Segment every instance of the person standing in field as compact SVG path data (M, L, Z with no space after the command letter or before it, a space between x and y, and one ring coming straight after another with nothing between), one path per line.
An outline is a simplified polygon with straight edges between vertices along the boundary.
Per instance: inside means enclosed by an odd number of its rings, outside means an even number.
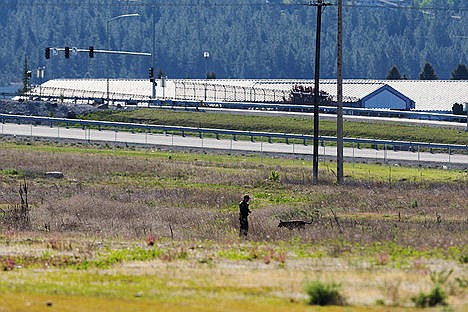
M248 222L248 216L251 212L249 208L249 203L250 197L246 194L241 202L240 201L239 207L240 211L239 215L240 227L240 237L244 236L245 237L247 236L248 232L249 225Z

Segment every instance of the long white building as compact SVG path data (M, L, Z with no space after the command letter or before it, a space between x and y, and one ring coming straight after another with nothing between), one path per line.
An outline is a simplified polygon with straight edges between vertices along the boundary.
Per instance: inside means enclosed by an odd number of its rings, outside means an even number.
M418 111L451 112L455 103L464 105L468 103L468 80L353 80L344 80L343 89L344 101L347 105L366 108L407 109ZM255 102L273 102L280 103L288 100L294 86L313 86L314 80L274 80L230 79L200 80L194 79L157 79L156 98L163 100L224 101ZM58 96L99 98L145 100L151 98L152 92L152 86L150 80L110 79L54 79L46 82L34 89L33 93L44 96L51 95ZM332 99L336 101L336 80L321 80L320 85L320 90L326 92Z

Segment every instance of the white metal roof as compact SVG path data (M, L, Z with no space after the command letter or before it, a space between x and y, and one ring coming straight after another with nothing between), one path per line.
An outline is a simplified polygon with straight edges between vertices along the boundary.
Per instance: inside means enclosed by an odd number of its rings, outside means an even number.
M422 111L451 111L454 103L468 103L468 80L359 80L343 80L343 95L348 98L361 99L380 88L386 84L398 91L415 102L415 110ZM164 91L159 82L156 91L157 97L162 97L163 93L165 98L170 98L180 97L181 92L175 89L185 84L211 85L270 90L286 91L291 90L294 85L302 85L313 86L314 80L301 80L231 79L199 80L167 79ZM71 90L95 92L97 97L105 97L107 85L106 79L55 79L46 82L41 86L51 88L60 88L64 90ZM110 79L109 84L110 92L138 97L151 97L151 84L148 80ZM336 80L320 80L320 89L336 97Z
M453 104L457 103L461 104L468 103L468 80L343 80L343 96L361 99L367 95L375 91L386 84L409 98L415 102L415 110L424 111L451 111ZM285 81L278 83L259 83L257 86L282 89L290 87L295 84L313 85L314 80L304 80L300 81ZM320 89L336 97L336 80L321 80L320 85Z

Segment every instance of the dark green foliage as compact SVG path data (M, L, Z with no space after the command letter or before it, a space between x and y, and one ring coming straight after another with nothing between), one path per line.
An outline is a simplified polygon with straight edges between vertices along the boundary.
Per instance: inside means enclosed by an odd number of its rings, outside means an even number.
M412 301L415 303L416 307L424 308L427 307L433 307L439 305L447 305L446 300L447 296L443 290L440 285L436 285L432 291L430 293L426 294L422 292L417 296L412 298Z
M438 76L436 74L434 69L430 63L426 62L420 74L419 75L419 79L422 80L437 80L438 78Z
M462 254L461 256L460 254L459 260L461 263L466 264L468 263L468 254Z
M31 84L31 80L27 57L25 55L23 66L23 80L22 78L23 85L21 90L21 93L26 93L30 90Z
M468 69L465 64L459 64L457 68L454 71L453 70L451 75L452 75L451 79L454 80L468 80Z
M164 76L166 76L165 72L161 69L159 69L157 75L157 79L160 79Z
M92 45L96 50L105 49L108 39L112 50L152 52L153 29L156 36L155 52L156 68L162 67L170 78L206 78L206 69L202 51L211 51L209 70L224 78L313 78L315 28L314 24L316 7L290 4L298 1L235 0L202 0L120 1L118 6L114 1L88 0L77 6L78 1L41 0L26 4L22 1L0 1L1 29L0 65L4 82L21 81L21 61L17 56L26 53L31 67L46 66L45 78L105 77L146 78L150 61L148 57L109 55L98 53L92 59L84 52L65 60L62 52L45 60L44 47L63 47L67 45L86 49ZM344 78L385 78L389 65L397 61L400 70L410 77L417 77L422 63L427 60L433 63L442 78L448 79L452 70L466 55L461 55L465 42L454 37L462 33L464 24L449 18L444 10L431 11L430 17L418 10L403 10L373 7L347 7L344 16ZM330 6L323 13L321 71L323 79L336 77L336 6ZM435 7L449 7L456 11L465 4L461 1L435 0L428 5ZM139 18L119 19L110 23L109 36L105 35L107 19L126 13L140 13Z
M463 115L465 114L463 104L455 103L452 108L452 110L453 114L458 115Z
M211 71L212 72L209 72L207 73L207 77L205 78L210 79L216 79L216 73Z
M322 306L329 305L344 305L345 301L344 297L339 292L341 285L334 282L328 283L324 283L318 280L309 283L306 287L306 292L309 297L308 304L313 305L318 305Z
M402 79L402 77L396 65L393 65L388 72L386 78L388 80L398 80Z

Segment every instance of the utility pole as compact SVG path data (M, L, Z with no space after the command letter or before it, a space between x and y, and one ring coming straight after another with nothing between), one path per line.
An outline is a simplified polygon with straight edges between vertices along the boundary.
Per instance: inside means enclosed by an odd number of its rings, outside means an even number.
M341 185L344 181L344 174L343 165L344 161L343 148L343 79L342 70L343 60L342 37L343 24L342 21L342 0L338 0L338 14L337 37L337 183Z
M151 66L153 69L154 71L155 65L155 39L155 26L156 28L155 21L155 12L156 8L154 2L152 5L152 54ZM156 77L153 77L152 84L152 94L151 98L154 99L156 98Z
M314 127L313 150L313 184L318 184L318 158L319 154L318 150L319 144L318 140L319 134L319 105L320 99L319 95L320 91L319 87L320 71L320 44L321 26L322 10L324 6L332 5L329 3L324 3L323 0L317 0L314 2L311 1L308 5L317 7L316 35L316 42L315 65L314 90Z

